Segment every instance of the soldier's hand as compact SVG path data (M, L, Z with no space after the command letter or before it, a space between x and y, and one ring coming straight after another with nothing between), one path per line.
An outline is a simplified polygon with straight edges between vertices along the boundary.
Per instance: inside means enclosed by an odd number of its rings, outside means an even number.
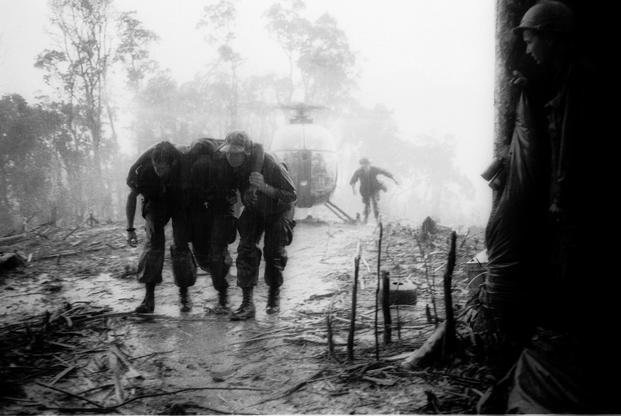
M252 172L249 179L250 184L254 186L259 190L262 191L265 189L266 185L264 178L262 174L257 172Z
M246 204L254 205L257 201L257 198L256 189L251 186L244 194L244 198L243 198Z
M550 217L554 223L558 224L561 223L562 215L562 211L559 206L557 202L558 201L553 201L549 208L549 213Z
M512 73L513 77L512 76L511 82L512 84L520 87L524 87L527 83L528 81L526 77L520 72L516 70L515 69Z
M138 245L138 241L137 236L135 230L130 230L132 231L127 231L127 242L131 247L135 247Z

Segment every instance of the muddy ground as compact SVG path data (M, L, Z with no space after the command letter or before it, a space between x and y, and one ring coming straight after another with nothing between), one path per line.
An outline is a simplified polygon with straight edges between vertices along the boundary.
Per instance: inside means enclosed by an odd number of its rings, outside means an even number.
M219 413L249 414L304 413L473 413L476 401L493 380L481 359L470 349L468 331L459 325L460 351L447 363L412 369L402 368L403 358L423 344L435 329L432 296L439 319L443 319L442 280L447 257L449 229L442 227L421 246L415 241L421 230L391 222L383 227L381 269L389 272L393 283L400 282L401 306L392 305L392 343L384 345L381 310L379 314L379 361L376 357L374 329L379 226L350 225L311 220L298 222L282 289L281 313L265 315L266 287L262 280L256 291L257 318L239 323L209 312L217 297L206 272L199 272L198 282L191 290L194 307L190 313L181 313L167 258L164 268L164 283L156 289L156 312L150 317L130 313L142 299L143 289L127 271L135 264L141 249L126 246L123 223L65 229L48 226L28 233L25 238L2 247L2 251L18 251L30 262L0 275L0 305L3 391L0 403L3 413L119 413L162 414ZM457 264L453 278L453 300L458 317L470 293L464 263L484 247L480 230L472 229L457 236ZM360 245L362 254L353 362L347 359L346 346L350 319L354 258ZM229 276L232 307L240 303L241 291L235 286L235 268ZM331 314L334 352L328 353L326 315ZM235 258L235 244L230 251Z

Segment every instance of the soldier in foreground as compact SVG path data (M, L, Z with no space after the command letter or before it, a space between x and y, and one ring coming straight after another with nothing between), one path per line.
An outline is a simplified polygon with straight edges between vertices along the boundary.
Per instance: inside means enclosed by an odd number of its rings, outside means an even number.
M262 235L264 235L263 257L265 261L265 281L269 288L266 311L270 314L280 311L279 289L283 282L283 274L287 261L286 246L292 242L295 223L293 219L295 202L297 198L295 187L284 164L271 154L265 154L263 166L260 172L252 172L249 177L244 173L248 171L249 158L253 144L245 132L235 131L228 134L221 150L240 180L238 184L242 199L244 209L238 221L240 240L236 264L237 268L237 282L243 293L243 300L240 306L231 316L231 320L245 320L255 317L255 308L253 300L253 290L258 281L259 266L261 259L261 250L257 247Z
M186 312L192 309L187 289L196 282L196 268L189 247L188 210L189 198L188 179L191 160L189 149L175 146L164 140L146 151L134 164L129 171L127 182L130 189L126 205L128 243L132 246L137 246L137 240L134 223L138 194L143 196L142 214L145 220L146 239L138 267L139 281L145 285L145 297L141 304L134 311L138 313L153 313L155 305L155 286L162 282L162 272L164 260L165 240L164 228L171 219L173 228L173 244L170 248L174 280L179 289L181 311Z
M601 216L600 196L595 187L607 177L602 173L605 130L601 109L602 95L609 92L600 84L601 74L595 74L585 61L584 50L578 47L576 21L573 11L561 1L547 0L539 2L527 10L515 31L540 72L524 75L517 73L513 83L521 87L511 148L508 178L496 208L490 219L486 236L490 261L487 269L485 304L503 329L501 336L509 338L519 347L519 356L505 377L480 404L480 413L618 413L621 407L617 398L619 365L617 335L611 328L617 323L615 279L608 278L594 259L607 258L593 242L600 240L600 230L592 222ZM585 293L585 282L597 281L598 296Z
M212 283L218 294L218 304L210 309L215 314L229 314L228 299L228 283L226 279L231 265L231 258L228 251L228 245L234 241L237 233L234 214L234 206L237 201L236 186L236 175L223 153L217 151L218 147L214 139L200 139L192 145L191 152L195 158L191 169L192 199L190 208L191 240L194 254L199 267L211 274ZM261 172L264 156L263 149L260 144L254 144L250 150L248 168L248 172L238 171L239 176L244 175L247 181L250 171Z
M378 205L380 196L380 190L386 191L386 186L377 179L378 174L391 178L397 185L398 183L391 173L383 169L371 165L370 161L366 158L361 158L360 163L361 167L355 171L350 181L354 195L356 195L356 182L360 181L360 193L364 207L364 223L367 223L370 210L370 205L372 205L373 211L376 221L379 219L379 209Z

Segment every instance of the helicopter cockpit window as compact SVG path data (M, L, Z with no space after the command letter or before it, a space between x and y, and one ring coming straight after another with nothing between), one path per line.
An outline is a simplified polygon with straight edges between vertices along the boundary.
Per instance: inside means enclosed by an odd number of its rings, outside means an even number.
M315 197L319 197L324 194L332 192L336 186L337 165L336 154L327 152L314 152L312 155L311 169L312 173L311 178L311 193Z
M284 127L275 134L271 149L276 154L286 163L297 190L298 196L297 207L310 207L316 204L326 202L336 187L337 173L337 158L335 142L330 132L321 126L309 124L294 124Z

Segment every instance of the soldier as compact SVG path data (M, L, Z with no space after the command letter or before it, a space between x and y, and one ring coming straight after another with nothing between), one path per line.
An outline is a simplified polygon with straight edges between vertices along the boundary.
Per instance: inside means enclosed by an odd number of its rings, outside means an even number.
M593 259L606 257L593 242L601 239L593 222L601 214L596 185L604 180L602 154L604 132L601 95L608 92L600 84L601 76L593 73L576 44L574 11L560 1L544 0L527 9L515 31L525 43L525 53L534 60L544 80L518 73L514 83L523 89L517 109L509 178L494 214L490 218L488 280L494 269L503 290L486 291L491 295L487 301L496 317L508 316L514 326L521 326L517 339L524 348L510 373L505 378L509 384L502 409L480 409L483 413L618 413L620 407L616 398L616 383L609 383L619 372L617 336L610 329L618 321L613 319L616 299L606 299L616 295L614 279L601 279L598 283L598 296L584 296L584 282L606 276ZM517 265L517 272L505 272Z
M358 180L360 181L360 193L364 207L364 223L367 224L371 203L376 221L379 219L379 210L378 206L380 189L386 191L386 186L376 178L380 174L388 177L398 184L397 180L393 176L392 174L383 169L371 165L370 161L366 157L359 160L361 167L355 171L350 181L354 195L356 195L356 190L355 185Z
M213 285L218 293L218 304L210 310L217 314L225 314L229 312L228 303L228 283L226 279L232 262L228 250L228 245L234 241L236 237L234 206L237 201L235 173L222 152L218 152L216 142L212 139L200 139L192 145L191 152L195 158L191 169L192 198L190 211L191 237L194 254L198 264L202 269L210 273ZM255 144L251 149L249 157L251 170L260 173L263 163L263 147L259 144Z
M241 131L234 131L227 135L224 145L221 150L224 154L228 163L238 175L239 180L238 185L242 198L244 209L238 221L240 240L236 264L237 268L237 285L242 288L243 300L240 306L231 316L231 320L246 320L255 316L255 308L253 300L253 288L257 284L261 252L257 245L264 234L263 256L265 260L265 281L269 288L266 311L270 314L280 311L279 289L283 282L283 271L287 262L287 255L285 247L291 243L295 224L293 219L295 202L297 198L295 187L287 171L286 166L273 155L265 154L263 166L260 172L252 172L248 178L248 160L253 144L246 133Z
M154 291L157 284L161 283L164 258L165 242L164 228L170 219L172 219L173 231L173 244L170 248L175 283L179 288L181 311L186 312L192 308L188 294L188 287L194 285L196 278L196 268L188 244L188 207L189 203L188 180L191 157L187 148L177 147L164 140L146 151L134 164L129 171L127 183L130 188L126 206L128 244L136 247L137 241L134 224L137 197L140 193L143 197L142 214L145 220L146 240L138 265L139 281L145 284L145 298L135 311L139 313L153 313L155 304Z

